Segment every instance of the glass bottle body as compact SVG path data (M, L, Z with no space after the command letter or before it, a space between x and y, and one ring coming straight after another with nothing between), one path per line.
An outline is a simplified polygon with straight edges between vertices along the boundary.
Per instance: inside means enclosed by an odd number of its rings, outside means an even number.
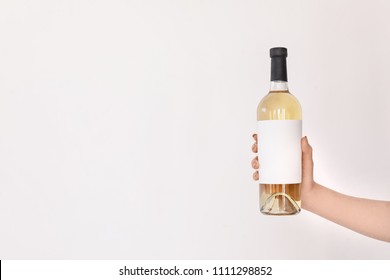
M289 92L287 82L283 81L272 81L270 91L260 102L257 109L257 121L273 120L275 121L282 120L302 120L302 112L301 107L297 99ZM267 184L259 183L260 206L260 210L263 214L274 215L293 215L299 213L301 209L300 183L282 184ZM261 145L261 135L258 135L258 145ZM261 165L260 167L260 178L261 176Z

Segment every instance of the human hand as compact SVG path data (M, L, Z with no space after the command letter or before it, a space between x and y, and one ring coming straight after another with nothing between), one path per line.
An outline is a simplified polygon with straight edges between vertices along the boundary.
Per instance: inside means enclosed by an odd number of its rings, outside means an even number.
M308 142L307 137L303 137L301 140L302 156L302 175L301 192L301 196L302 202L304 205L305 196L306 198L308 194L314 187L315 183L313 177L313 165L312 152L312 148ZM253 178L255 181L259 180L259 173L258 168L259 170L259 163L257 155L251 162L252 166L256 171L253 174ZM258 149L257 134L253 134L253 139L254 137L255 142L252 146L252 151L257 154Z
M376 239L390 242L390 208L390 201L386 201L376 200L354 197L339 193L333 190L316 183L313 179L313 169L312 148L308 142L307 137L301 138L302 158L302 172L301 195L301 207L320 216L357 232ZM257 155L252 161L252 167L256 170L253 174L253 180L259 180L259 163ZM255 142L252 146L252 151L257 154L258 148L257 134L253 134Z

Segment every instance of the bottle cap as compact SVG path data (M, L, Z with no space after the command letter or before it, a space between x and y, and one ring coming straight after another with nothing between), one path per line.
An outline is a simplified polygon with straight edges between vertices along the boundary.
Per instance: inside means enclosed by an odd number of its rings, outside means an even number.
M287 48L281 47L275 47L270 49L270 55L271 59L273 57L287 57Z
M287 48L281 47L270 48L271 66L271 81L283 81L287 82L287 64L286 60L287 56Z

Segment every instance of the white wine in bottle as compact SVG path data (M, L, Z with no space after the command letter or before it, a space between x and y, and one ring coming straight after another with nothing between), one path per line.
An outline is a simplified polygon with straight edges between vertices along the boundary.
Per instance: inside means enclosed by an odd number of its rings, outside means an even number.
M260 101L257 110L258 132L259 183L260 197L260 210L263 214L272 215L293 215L299 213L301 208L300 185L302 176L301 167L301 156L302 116L301 107L297 99L288 91L286 57L287 59L287 49L280 47L270 49L271 63L271 85L269 93Z

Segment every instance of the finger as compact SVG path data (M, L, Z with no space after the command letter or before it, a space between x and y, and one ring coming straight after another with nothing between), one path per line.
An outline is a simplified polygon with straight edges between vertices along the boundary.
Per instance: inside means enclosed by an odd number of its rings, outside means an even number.
M252 136L256 142L257 144L257 134L253 134Z
M252 152L257 153L258 152L257 143L257 142L253 144L252 147Z
M302 174L303 180L313 180L313 165L312 152L312 148L309 143L307 137L303 137L301 141L302 149Z
M256 157L252 160L251 164L254 169L258 169L259 167L258 157Z
M259 181L259 172L257 171L256 170L253 174L253 180L257 181L258 179Z

